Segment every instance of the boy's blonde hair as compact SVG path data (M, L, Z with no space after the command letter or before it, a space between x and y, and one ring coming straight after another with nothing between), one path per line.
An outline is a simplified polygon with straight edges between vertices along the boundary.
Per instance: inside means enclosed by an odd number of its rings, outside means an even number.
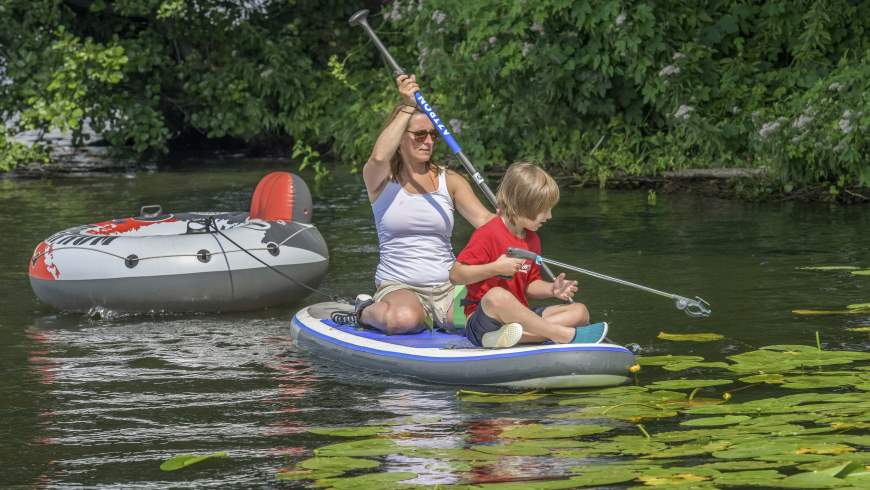
M553 208L558 203L560 196L559 187L553 178L544 170L532 162L523 161L511 164L499 185L496 198L499 212L511 223L515 223L517 218L535 219L539 214Z

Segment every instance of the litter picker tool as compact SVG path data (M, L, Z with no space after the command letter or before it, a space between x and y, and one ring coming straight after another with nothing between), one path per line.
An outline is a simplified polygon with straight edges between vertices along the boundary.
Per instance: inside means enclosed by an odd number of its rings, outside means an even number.
M604 280L624 285L662 296L669 298L673 300L677 309L682 311L691 317L702 318L708 317L711 313L710 305L704 300L697 296L693 299L655 289L581 268L568 264L545 258L535 253L528 250L510 247L507 252L508 257L528 259L532 260L543 267L547 264L594 277Z

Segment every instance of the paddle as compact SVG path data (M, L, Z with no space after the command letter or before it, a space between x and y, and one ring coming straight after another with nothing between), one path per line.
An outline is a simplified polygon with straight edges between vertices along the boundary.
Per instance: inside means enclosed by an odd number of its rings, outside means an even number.
M692 299L670 293L665 292L612 277L546 258L528 250L510 247L506 255L516 258L530 259L543 266L548 263L558 267L588 275L605 280L632 287L663 296L667 297L675 301L675 305L677 309L683 311L688 315L692 317L708 317L711 313L710 306L706 301L699 297Z
M545 260L533 253L524 250L532 259L537 261L551 280L555 280L555 276L546 264L548 262L570 270L620 284L627 285L675 299L678 309L684 310L689 316L705 317L710 315L709 303L698 297L694 300L667 293L612 277L549 260ZM497 208L496 198L482 176L464 154L450 131L423 96L421 92L417 91L414 96L420 110L424 112L442 136L457 158L494 207ZM387 64L392 69L394 78L407 72L399 66L367 22L368 9L363 9L352 15L349 20L350 26L360 26L371 39Z

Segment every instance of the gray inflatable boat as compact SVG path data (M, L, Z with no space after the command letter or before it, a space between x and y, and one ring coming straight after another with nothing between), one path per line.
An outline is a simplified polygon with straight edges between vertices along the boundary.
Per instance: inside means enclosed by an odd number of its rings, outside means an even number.
M48 237L37 246L28 266L31 286L40 300L62 310L87 311L97 306L117 312L203 312L251 310L303 299L322 280L328 269L327 245L311 220L311 194L301 177L284 172L273 172L262 179L254 193L249 212L213 212L163 213L159 206L145 206L139 216L73 227Z
M524 345L506 349L484 349L474 347L461 332L451 333L425 331L418 334L388 336L377 331L356 326L338 325L330 319L332 312L352 312L352 306L345 303L328 302L316 304L302 309L292 318L291 335L296 345L318 357L379 373L412 378L429 383L472 386L488 385L522 389L550 389L607 386L623 384L629 380L629 367L635 363L634 355L625 347L609 344L544 344Z

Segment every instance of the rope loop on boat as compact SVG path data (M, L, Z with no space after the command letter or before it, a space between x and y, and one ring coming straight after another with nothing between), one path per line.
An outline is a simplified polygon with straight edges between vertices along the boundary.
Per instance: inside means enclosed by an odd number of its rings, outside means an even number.
M320 289L311 286L288 275L262 260L252 253L230 238L219 229L213 216L194 221L204 225L204 231L197 231L200 233L216 233L228 241L242 251L274 272L300 286L304 287L310 291L321 295L335 302L340 302L341 298L330 294ZM190 228L188 223L188 230Z

